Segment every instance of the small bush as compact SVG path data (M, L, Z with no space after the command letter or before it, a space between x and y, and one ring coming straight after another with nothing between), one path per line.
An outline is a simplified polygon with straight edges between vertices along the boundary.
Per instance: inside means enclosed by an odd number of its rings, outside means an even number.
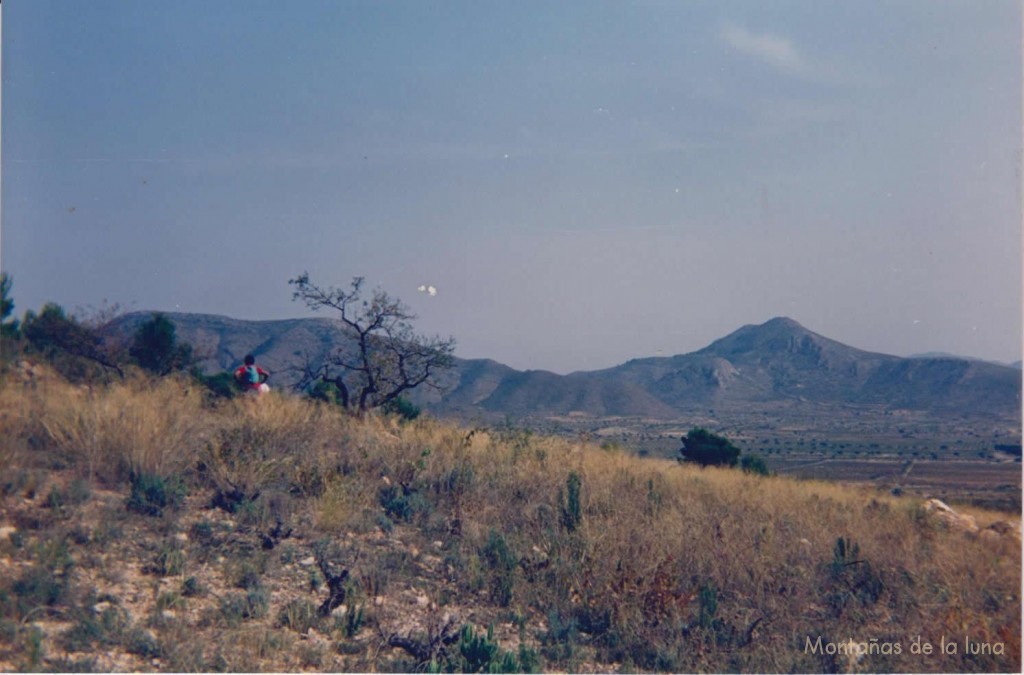
M201 597L207 594L207 590L203 584L194 576L187 577L182 585L181 592L182 597Z
M428 672L471 673L508 673L531 672L538 664L537 654L520 646L520 654L524 654L531 669L526 669L515 653L502 649L494 638L492 625L485 635L481 637L471 625L465 625L460 633L456 651L442 653L440 661L431 661L427 666Z
M152 563L143 570L161 577L176 576L183 574L186 563L186 557L185 553L176 542L167 542L161 546L154 557Z
M52 540L38 544L35 553L35 564L27 569L14 581L11 590L17 614L21 618L41 608L50 608L67 603L71 573L74 563L64 540Z
M308 600L300 598L292 600L283 607L278 616L277 625L293 630L301 634L318 625L320 617L316 605Z
M397 416L404 421L412 421L421 415L421 409L404 398L399 397L390 401L382 406L382 409L385 413Z
M579 474L574 471L569 474L566 483L566 498L560 490L558 500L560 505L563 525L568 532L573 532L578 528L582 521L582 514L580 498L581 480Z
M767 476L770 474L766 462L760 455L754 454L748 454L741 457L740 464L741 468L744 473L750 473L758 475Z
M515 571L519 564L518 558L512 553L501 533L491 530L487 544L481 549L481 557L486 560L491 570L491 577L490 584L492 600L502 607L508 607L512 600L515 577Z
M388 485L381 488L378 494L379 503L383 508L387 517L396 522L411 522L416 515L427 514L431 511L431 504L421 492L402 486Z
M354 603L346 607L344 614L336 619L336 626L345 638L352 638L357 635L364 622L365 617L363 604Z
M229 627L238 627L244 620L260 619L266 616L269 608L269 597L264 587L260 586L245 593L233 593L222 598L219 610L221 617Z
M99 614L90 609L84 612L77 622L64 633L61 640L65 649L70 652L88 652L97 647L106 648L120 643L129 624L128 614L119 608L111 606L106 608Z
M126 504L128 510L139 514L158 517L162 516L165 510L177 508L183 504L187 490L183 481L178 477L165 478L154 474L138 473L131 476L131 491Z
M231 372L222 372L208 376L201 373L195 373L196 378L208 391L214 399L230 399L235 397L238 392L238 386Z

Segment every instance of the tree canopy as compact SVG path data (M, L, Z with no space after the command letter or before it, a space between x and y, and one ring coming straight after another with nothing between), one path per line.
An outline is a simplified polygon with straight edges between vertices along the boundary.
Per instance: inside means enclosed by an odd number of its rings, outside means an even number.
M741 451L724 437L710 432L700 427L694 427L682 439L683 446L680 450L683 459L697 463L703 466L727 466L732 467L736 465Z
M18 330L18 320L8 321L8 317L12 314L15 305L10 295L12 284L12 278L6 273L0 273L0 335L7 336L13 336L17 334Z
M58 303L45 303L38 314L31 311L26 312L21 328L21 333L31 347L53 363L64 375L74 379L88 378L97 365L106 370L116 372L119 377L124 376L121 348L117 341L106 336L97 328L66 314L63 308Z
M193 363L193 351L191 345L177 341L175 325L161 313L154 313L150 320L143 323L137 328L129 352L131 356L140 367L154 374L163 376L175 371L187 369Z
M402 302L379 289L373 290L369 298L363 299L363 277L354 277L348 289L324 288L314 284L305 272L288 282L294 287L293 300L302 300L312 311L329 310L334 312L352 340L335 349L322 363L304 363L300 386L308 387L319 382L332 384L336 387L338 403L346 408L361 412L391 404L405 393L422 385L436 387L435 377L440 371L451 366L455 339L421 336L414 331L412 321L417 318Z

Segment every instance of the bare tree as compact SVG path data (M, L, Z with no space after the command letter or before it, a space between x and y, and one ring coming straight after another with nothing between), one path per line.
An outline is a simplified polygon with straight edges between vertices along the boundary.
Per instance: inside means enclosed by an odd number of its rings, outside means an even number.
M455 342L453 338L427 337L416 334L411 323L416 317L403 303L376 288L369 299L361 299L364 278L355 276L348 289L322 288L310 281L308 272L288 281L294 287L293 300L301 300L313 311L324 309L336 311L342 324L352 336L352 343L338 347L321 363L306 362L299 386L307 386L315 382L331 383L338 388L340 405L361 413L396 400L405 393L421 385L436 387L433 378L442 370L451 366Z

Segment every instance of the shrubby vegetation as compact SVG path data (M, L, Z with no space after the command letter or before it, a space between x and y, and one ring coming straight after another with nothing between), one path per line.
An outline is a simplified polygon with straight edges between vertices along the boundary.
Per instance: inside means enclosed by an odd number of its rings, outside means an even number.
M731 467L737 464L741 451L724 437L710 432L700 427L694 427L682 439L683 446L680 450L683 459L704 466L726 466Z
M19 329L19 321L9 318L12 314L15 305L11 296L11 290L13 282L10 276L5 273L0 273L0 338L9 338L16 337Z
M32 376L8 367L0 376L0 554L11 573L0 579L0 670L344 671L757 671L761 672L916 671L1020 671L1021 550L1005 515L973 509L980 533L965 533L930 515L916 499L823 483L761 478L757 455L743 456L727 440L696 428L683 441L689 463L638 459L624 452L528 432L512 425L468 430L420 416L376 414L330 401L270 394L258 400L217 397L185 371L130 367L83 388L67 380L82 375L66 363L105 345L82 337L74 319L55 306L25 322L39 331L26 348ZM935 642L965 635L999 652L919 655L908 650L914 635ZM850 640L901 643L903 651L865 655L807 650L817 638L830 645ZM173 356L177 347L164 330L153 348Z
M175 327L163 314L154 313L150 320L143 323L136 329L129 352L135 363L145 370L155 375L164 376L176 371L187 370L193 363L193 350L190 344L178 342Z
M272 393L259 401L214 399L183 372L155 379L132 371L104 386L77 388L40 364L35 381L0 379L3 524L15 528L0 543L15 572L0 581L0 664L7 669L146 669L197 670L595 670L829 672L856 668L875 671L1019 670L1020 549L1015 540L966 535L931 517L916 500L810 481L764 479L738 471L653 460L506 428L468 430L422 418L402 422L389 415L350 415L340 406ZM965 634L1003 647L1001 655L910 655L909 640L917 634L931 640ZM806 640L851 640L902 641L903 654L873 654L855 664L834 653L807 653ZM983 530L1006 515L971 510ZM126 593L150 583L154 592Z

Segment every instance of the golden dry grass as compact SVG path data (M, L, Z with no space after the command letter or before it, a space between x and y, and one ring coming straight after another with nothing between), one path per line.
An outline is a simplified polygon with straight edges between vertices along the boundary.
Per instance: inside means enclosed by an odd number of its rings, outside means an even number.
M544 655L546 668L609 667L644 670L875 671L1017 670L1020 666L1020 545L1018 539L974 536L950 529L923 511L920 501L832 483L758 477L733 470L694 467L663 460L641 460L620 449L539 436L517 429L471 430L425 418L408 423L373 415L355 419L330 406L279 395L214 403L186 381L141 379L90 390L52 380L35 389L7 381L0 389L0 459L13 468L33 457L69 463L80 476L110 486L123 485L133 473L186 477L194 490L235 491L254 503L272 494L278 499L261 518L283 520L305 529L303 537L358 541L359 536L403 527L427 545L442 544L448 579L462 594L454 601L517 615ZM917 634L937 644L941 638L1003 644L1002 655L911 655L909 642ZM827 643L876 641L903 646L900 654L872 654L860 659L807 652L807 641L820 637ZM970 508L981 529L1009 516Z

